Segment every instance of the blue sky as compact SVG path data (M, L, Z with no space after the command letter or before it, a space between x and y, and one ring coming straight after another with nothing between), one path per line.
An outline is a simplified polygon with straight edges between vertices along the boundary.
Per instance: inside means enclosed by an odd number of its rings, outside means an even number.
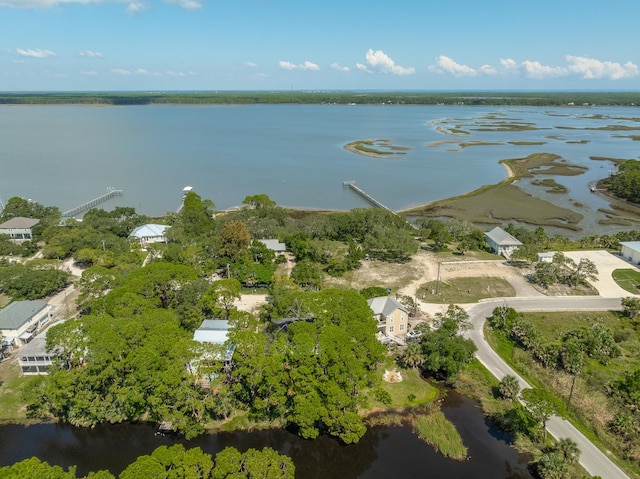
M640 90L640 30L637 26L640 4L635 0L538 0L532 3L518 0L459 0L455 2L424 0L367 1L353 0L131 0L0 0L0 91L209 90L319 90L334 89L365 90Z

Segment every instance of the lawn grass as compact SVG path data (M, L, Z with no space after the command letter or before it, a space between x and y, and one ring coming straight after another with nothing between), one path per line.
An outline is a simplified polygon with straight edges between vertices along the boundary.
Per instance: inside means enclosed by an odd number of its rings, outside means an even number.
M0 423L25 423L30 421L26 415L25 403L22 396L23 392L27 386L42 379L40 376L20 376L20 370L17 361L12 360L8 360L0 365L0 381L2 381L0 388Z
M433 298L432 291L438 292L436 298L442 298L442 302L453 303L474 303L484 298L507 297L512 297L516 295L515 290L507 280L503 278L493 277L471 277L467 278L455 278L444 281L431 281L424 284L419 288L417 293L418 297Z
M387 362L378 368L378 373L382 376L386 370L397 369L402 376L402 381L392 383L382 380L382 388L391 394L392 401L389 407L396 408L415 407L435 400L439 393L438 389L430 384L420 376L419 372L413 369L402 368Z
M441 411L436 411L426 415L419 415L413 421L413 426L420 438L429 444L446 457L457 460L464 460L467 456L467 449L464 445L461 437L451 422L449 422Z
M640 288L640 272L632 269L618 269L613 271L612 276L614 280L619 286L632 294L636 294L640 293L639 286Z

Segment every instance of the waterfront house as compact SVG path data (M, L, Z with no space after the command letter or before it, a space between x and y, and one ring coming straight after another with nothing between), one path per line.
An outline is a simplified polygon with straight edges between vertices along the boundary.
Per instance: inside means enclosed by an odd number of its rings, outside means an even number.
M47 302L41 301L15 301L0 311L0 333L4 339L2 344L11 350L15 347L19 347L27 343L34 337L36 333L50 318L50 306Z
M47 351L46 346L46 334L43 332L34 338L26 345L20 349L18 359L19 364L22 375L39 375L48 374L48 371L54 360L60 354L56 351Z
M382 296L373 298L367 300L368 303L378 324L378 337L382 340L390 340L404 344L404 339L408 329L408 319L409 313L408 309L391 296Z
M499 227L496 227L489 232L485 234L485 238L492 251L509 259L513 253L522 243L506 231Z
M14 217L0 225L0 235L7 235L12 240L16 242L32 240L33 237L32 228L40 222L40 220L35 218L18 217Z
M156 224L145 224L134 229L129 237L138 241L143 248L152 243L166 242L167 240L165 233L169 226Z
M230 371L231 367L231 363L235 349L235 344L228 342L228 336L231 325L227 320L215 319L205 319L200 326L194 333L193 339L203 345L202 351L199 359L193 360L189 363L189 370L193 372L197 371L203 363L206 364L216 360L224 360L224 371ZM211 379L207 377L207 382Z
M636 264L640 264L640 241L632 241L630 242L620 242L621 248L621 256L625 259L631 262Z

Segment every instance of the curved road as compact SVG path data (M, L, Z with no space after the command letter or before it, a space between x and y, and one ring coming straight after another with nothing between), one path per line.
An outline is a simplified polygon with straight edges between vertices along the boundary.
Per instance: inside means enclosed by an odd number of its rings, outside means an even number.
M466 334L476 345L478 349L476 354L478 358L496 378L500 379L509 374L515 376L518 380L522 389L532 387L510 368L488 344L483 333L483 326L487 317L491 316L495 307L506 305L520 311L588 311L621 310L621 298L604 298L600 296L586 296L584 297L546 297L524 298L505 298L480 302L471 306L467 309L473 326ZM569 422L557 416L553 416L547 423L547 429L556 439L565 438L570 438L577 443L581 453L579 462L589 474L607 479L628 479L628 476Z

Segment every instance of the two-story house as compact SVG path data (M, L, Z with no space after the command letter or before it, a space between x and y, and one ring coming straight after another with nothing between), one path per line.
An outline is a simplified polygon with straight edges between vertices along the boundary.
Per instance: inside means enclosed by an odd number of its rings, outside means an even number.
M368 303L373 313L374 317L378 322L379 335L382 337L397 337L404 341L408 328L408 322L409 312L406 307L401 304L394 298L390 296L382 296L368 299Z

